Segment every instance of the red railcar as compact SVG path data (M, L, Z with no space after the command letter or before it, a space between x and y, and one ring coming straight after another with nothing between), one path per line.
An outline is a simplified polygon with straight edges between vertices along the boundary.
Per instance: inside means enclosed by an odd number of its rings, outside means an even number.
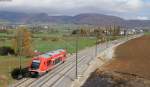
M32 62L31 62L29 67L29 71L31 75L41 75L47 72L52 69L57 65L61 63L65 62L66 58L66 54L67 54L66 50L62 49L59 49L55 51L51 51L40 55L33 58L32 57Z

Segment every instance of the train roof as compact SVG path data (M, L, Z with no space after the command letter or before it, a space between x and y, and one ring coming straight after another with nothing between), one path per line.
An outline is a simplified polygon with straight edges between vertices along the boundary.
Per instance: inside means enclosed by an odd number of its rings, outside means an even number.
M64 51L64 49L59 49L55 51L51 51L47 52L44 54L37 56L40 57L45 58L49 58L54 55L58 54L62 51Z
M46 54L41 54L43 55L39 55L38 57L47 58L52 57L50 55Z

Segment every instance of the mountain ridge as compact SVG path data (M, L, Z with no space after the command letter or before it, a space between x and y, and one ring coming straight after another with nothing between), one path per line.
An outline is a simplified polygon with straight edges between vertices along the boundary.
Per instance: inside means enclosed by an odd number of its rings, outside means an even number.
M48 14L44 13L36 13L32 14L19 12L1 11L0 12L0 20L4 20L9 21L12 23L21 23L26 24L43 23L49 23L66 24L81 24L98 25L103 26L116 24L117 25L129 27L150 27L150 20L126 20L122 18L115 16L102 14L94 13L86 13L80 14L73 16L66 16L68 15L62 16L64 15L60 16L49 16Z

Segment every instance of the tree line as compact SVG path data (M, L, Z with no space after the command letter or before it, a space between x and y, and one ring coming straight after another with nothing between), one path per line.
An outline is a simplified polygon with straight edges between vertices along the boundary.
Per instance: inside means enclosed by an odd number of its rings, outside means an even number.
M98 36L102 35L103 37L103 35L108 36L108 35L113 36L119 36L120 35L121 27L119 26L114 25L112 26L100 27L96 27L90 28L86 27L82 26L84 27L80 27L77 29L73 30L71 34L74 35L79 34L77 35L84 36L95 36L100 35Z

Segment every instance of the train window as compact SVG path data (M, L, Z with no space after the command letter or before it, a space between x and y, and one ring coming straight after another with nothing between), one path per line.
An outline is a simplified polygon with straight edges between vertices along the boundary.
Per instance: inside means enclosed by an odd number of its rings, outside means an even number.
M58 64L61 60L61 58L58 58L56 59L54 64Z
M60 63L59 62L59 60L57 59L55 59L54 64Z
M31 67L31 69L38 69L40 65L40 62L38 61L33 61Z

